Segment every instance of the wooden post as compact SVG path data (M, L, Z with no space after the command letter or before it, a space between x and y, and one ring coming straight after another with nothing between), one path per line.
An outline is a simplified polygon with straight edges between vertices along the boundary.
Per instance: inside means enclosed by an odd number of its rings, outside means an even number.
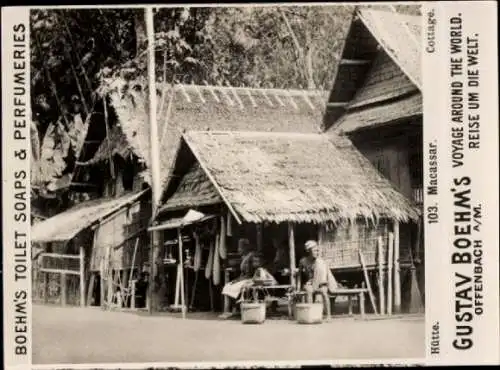
M43 298L44 303L48 303L49 293L49 281L50 281L48 272L41 272L43 273L44 281L44 290L43 295L44 293L44 300Z
M383 250L384 248L382 236L379 236L377 242L378 251L377 255L378 265L378 270L379 276L378 280L379 300L379 304L380 314L384 315L386 311L385 308L385 297L384 278L383 255Z
M66 306L67 302L67 288L66 284L67 280L66 277L66 273L62 272L61 274L60 272L60 288L61 300L61 304L62 306Z
M135 300L136 294L135 296L136 281L135 279L131 281L131 301L130 305L131 309L135 310L136 306Z
M156 88L155 65L155 53L153 7L145 7L145 19L148 42L147 47L148 65L147 63L148 75L149 109L150 138L151 166L152 192L152 196L153 204L155 208L158 204L160 196L160 185L158 136L157 115L157 97Z
M387 313L392 316L393 290L393 266L394 244L394 237L393 233L389 233L388 252L388 261L387 265L388 267L388 277L387 282L388 286L387 297Z
M401 287L400 264L400 240L399 223L396 219L394 222L394 312L399 313L401 312Z
M178 237L179 255L180 277L180 294L181 298L182 316L184 320L186 317L186 305L185 301L184 282L184 278L183 257L183 246L181 229L179 227L178 230Z
M104 266L103 260L101 260L100 277L100 305L103 309L105 307L105 303L104 305L105 299L105 284L104 273L104 269L103 264Z
M256 233L257 249L258 253L262 253L262 224L256 224Z
M223 312L225 313L229 313L230 311L230 299L228 296L224 295L223 294L224 300L224 305ZM229 283L230 278L229 273L231 272L227 269L225 269L224 278L224 283L225 285Z
M290 268L290 285L295 288L295 272L296 268L295 263L295 247L294 230L294 226L292 223L288 223L288 232L289 246Z
M85 254L84 249L81 245L79 249L80 259L80 306L83 307L86 305L85 298L85 286L86 282L85 273Z
M87 294L86 303L87 305L91 305L93 301L93 297L95 282L96 275L95 272L91 272L90 274L90 278L89 287L87 290Z
M148 41L147 52L148 62L147 66L148 74L149 110L150 142L150 168L152 183L152 196L151 200L152 204L152 218L156 218L157 206L161 195L160 184L160 174L158 140L157 113L157 101L155 71L155 51L154 34L153 11L152 7L145 7L145 18L147 37ZM156 261L156 254L155 233L153 230L151 239L150 264L149 284L148 295L148 310L151 315L153 311L153 296Z

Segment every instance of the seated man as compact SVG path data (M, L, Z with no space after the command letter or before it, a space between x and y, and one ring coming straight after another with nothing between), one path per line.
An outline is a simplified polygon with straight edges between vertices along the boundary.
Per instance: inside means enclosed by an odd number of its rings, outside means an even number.
M336 289L338 285L326 262L319 256L319 247L316 241L310 240L305 243L305 248L308 253L308 255L302 258L299 263L299 268L303 282L302 287L307 292L307 302L312 303L314 297L317 302L318 296L322 298L326 319L330 321L331 315L331 307L328 292Z
M256 249L247 239L240 239L238 245L238 251L241 255L240 276L236 279L230 282L223 287L222 294L232 298L232 299L237 300L240 296L245 287L253 285L253 276L258 267L260 267L260 261L257 254Z

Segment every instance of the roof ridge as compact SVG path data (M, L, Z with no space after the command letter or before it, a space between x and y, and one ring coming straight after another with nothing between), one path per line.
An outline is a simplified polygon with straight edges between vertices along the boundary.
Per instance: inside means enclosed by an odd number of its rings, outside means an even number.
M228 136L260 136L264 135L269 136L275 136L284 137L288 136L295 137L320 137L324 134L320 132L316 133L288 132L278 131L242 131L236 130L232 131L226 130L187 130L184 135L210 134Z

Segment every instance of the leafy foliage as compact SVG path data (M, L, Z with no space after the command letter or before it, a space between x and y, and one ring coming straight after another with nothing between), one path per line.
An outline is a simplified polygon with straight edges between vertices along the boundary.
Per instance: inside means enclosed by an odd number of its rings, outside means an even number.
M159 81L171 82L258 87L326 89L331 87L335 67L353 10L352 6L325 6L233 7L193 7L161 8L156 10L154 23L155 33L156 76ZM32 144L41 148L38 158L51 158L62 167L52 171L38 171L40 183L50 184L52 176L59 177L71 171L79 154L89 121L105 123L99 90L105 80L116 77L127 80L144 78L146 74L146 39L143 9L40 9L31 11L31 75L32 108L39 144ZM411 5L396 5L393 10L413 14L420 13L419 7Z

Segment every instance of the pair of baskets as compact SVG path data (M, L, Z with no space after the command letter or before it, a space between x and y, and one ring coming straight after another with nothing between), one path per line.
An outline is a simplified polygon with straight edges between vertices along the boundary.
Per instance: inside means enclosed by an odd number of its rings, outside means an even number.
M323 310L323 303L297 303L295 306L295 318L299 324L318 324L322 322ZM263 302L241 302L241 319L244 324L262 324L266 318L266 304Z

